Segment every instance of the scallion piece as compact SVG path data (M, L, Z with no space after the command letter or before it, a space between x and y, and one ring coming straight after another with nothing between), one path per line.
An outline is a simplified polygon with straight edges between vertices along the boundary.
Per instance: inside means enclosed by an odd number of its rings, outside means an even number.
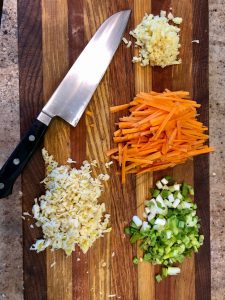
M124 233L128 235L130 235L131 234L130 227L125 227L124 229Z
M139 261L137 257L135 256L133 259L133 263L136 264L138 264Z
M160 274L157 274L155 277L156 281L159 283L161 280L162 282L162 278Z
M155 198L160 194L160 190L156 189L155 188L152 194L152 197Z

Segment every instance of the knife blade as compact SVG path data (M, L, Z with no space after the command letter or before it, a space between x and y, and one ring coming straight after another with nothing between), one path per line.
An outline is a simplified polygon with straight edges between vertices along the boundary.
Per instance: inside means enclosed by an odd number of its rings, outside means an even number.
M13 184L24 168L39 144L46 131L53 117L59 117L63 119L71 125L76 126L85 110L90 100L108 67L116 50L120 43L131 12L130 10L124 10L113 15L106 20L99 28L61 82L28 131L0 170L0 198L3 198L12 193Z

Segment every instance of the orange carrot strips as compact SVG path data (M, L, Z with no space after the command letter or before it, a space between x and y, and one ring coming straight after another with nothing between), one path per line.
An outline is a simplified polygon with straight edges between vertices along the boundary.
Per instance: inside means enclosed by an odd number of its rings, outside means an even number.
M205 143L208 139L208 135L204 133L209 129L197 120L198 115L196 109L201 106L189 97L189 93L185 91L172 91L166 90L162 93L152 92L145 93L141 92L128 104L115 106L110 109L113 113L122 111L126 109L129 114L119 119L118 126L113 135L113 139L117 146L111 150L107 151L107 155L116 160L121 167L122 183L125 183L126 175L131 173L140 174L162 170L185 162L194 156L214 151L214 147L208 147Z

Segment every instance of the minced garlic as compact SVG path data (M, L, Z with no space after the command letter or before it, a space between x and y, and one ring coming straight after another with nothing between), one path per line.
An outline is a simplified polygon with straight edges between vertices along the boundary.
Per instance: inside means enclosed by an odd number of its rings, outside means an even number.
M146 14L145 15L141 23L132 31L130 33L136 40L135 45L139 48L139 52L138 56L133 57L133 63L140 62L143 67L149 64L152 66L160 66L163 68L167 66L181 63L181 59L178 59L180 44L180 39L179 35L180 29L176 26L169 23L173 22L175 24L181 24L183 18L175 17L170 12L167 17L165 11L161 11L160 16L155 16L151 14L150 15Z
M108 174L101 174L96 178L92 177L91 172L91 165L97 165L96 160L91 163L85 161L79 170L66 165L59 166L52 156L48 155L47 151L44 148L42 152L46 164L47 176L43 181L46 189L46 193L35 200L32 211L37 226L42 228L43 234L43 238L38 240L32 245L31 250L42 251L49 246L53 249L63 249L69 256L75 249L75 244L79 246L85 254L98 237L101 237L112 229L108 227L110 215L105 213L106 209L104 203L98 203L98 200L102 193L103 189L102 181L110 179ZM74 163L70 159L69 162Z

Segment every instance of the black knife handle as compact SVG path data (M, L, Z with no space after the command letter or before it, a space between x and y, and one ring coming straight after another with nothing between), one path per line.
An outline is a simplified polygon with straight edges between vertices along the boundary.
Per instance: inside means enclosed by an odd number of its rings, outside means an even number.
M20 174L35 151L37 147L40 143L45 132L47 128L47 126L38 120L36 119L33 123L31 127L22 139L13 152L1 169L0 172L0 198L3 198L11 194L14 183L16 179Z

